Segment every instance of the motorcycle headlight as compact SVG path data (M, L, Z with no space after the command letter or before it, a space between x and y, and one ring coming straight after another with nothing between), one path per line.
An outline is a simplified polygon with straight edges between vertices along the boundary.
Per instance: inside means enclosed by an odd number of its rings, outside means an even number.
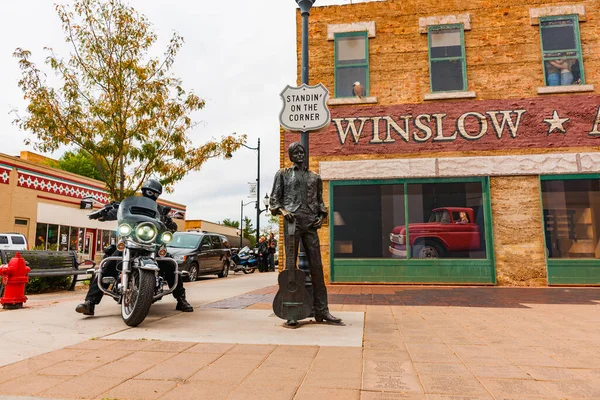
M132 230L131 226L127 224L121 224L118 228L118 235L121 236L128 236L131 234Z
M136 235L139 240L146 243L153 242L157 235L157 230L152 223L142 223L136 227Z
M171 242L173 238L173 234L170 232L164 232L161 237L162 244L163 243L167 243Z

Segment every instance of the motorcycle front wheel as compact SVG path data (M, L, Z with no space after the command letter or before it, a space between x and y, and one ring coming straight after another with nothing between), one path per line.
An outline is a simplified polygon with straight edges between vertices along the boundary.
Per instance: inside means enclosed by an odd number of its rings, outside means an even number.
M122 318L126 325L133 327L137 326L143 322L147 315L152 304L155 282L155 275L153 271L144 270L135 268L131 271L128 290L124 292L121 305L122 313Z

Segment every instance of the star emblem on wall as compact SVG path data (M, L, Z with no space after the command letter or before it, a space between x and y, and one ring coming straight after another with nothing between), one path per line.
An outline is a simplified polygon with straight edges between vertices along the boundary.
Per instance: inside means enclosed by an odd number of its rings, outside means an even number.
M549 125L549 129L547 134L549 135L555 131L553 130L558 130L560 133L565 134L566 130L563 125L563 124L567 122L571 119L569 118L560 118L557 111L555 110L554 109L553 114L551 119L545 119L542 121Z

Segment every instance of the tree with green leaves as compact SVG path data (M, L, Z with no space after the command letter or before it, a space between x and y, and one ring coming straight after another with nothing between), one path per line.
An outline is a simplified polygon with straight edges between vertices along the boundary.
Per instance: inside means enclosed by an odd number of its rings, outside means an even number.
M243 237L249 239L250 241L250 246L251 248L255 247L257 240L255 234L255 228L254 228L251 220L246 216L244 216L243 227Z
M22 72L19 84L28 103L26 116L17 115L15 122L21 129L33 133L36 139L35 148L45 152L55 151L62 146L74 146L89 155L98 168L107 190L113 199L120 200L135 193L148 177L158 178L168 191L190 171L197 170L210 158L225 155L238 149L245 141L245 135L231 135L209 140L199 146L193 146L187 133L196 126L190 115L204 107L205 102L194 93L185 91L180 80L169 72L184 41L182 37L174 32L162 58L151 57L149 53L157 38L148 20L121 0L75 0L73 6L57 5L56 10L61 21L66 40L73 48L67 60L48 49L47 66L60 80L56 88L47 83L44 73L31 60L31 52L18 47L14 53Z
M102 175L99 170L98 166L94 161L89 154L82 150L76 151L68 151L58 160L52 160L49 164L49 166L91 178L93 179L102 180Z
M240 223L239 221L235 221L228 218L226 218L222 221L222 225L239 229L239 225Z

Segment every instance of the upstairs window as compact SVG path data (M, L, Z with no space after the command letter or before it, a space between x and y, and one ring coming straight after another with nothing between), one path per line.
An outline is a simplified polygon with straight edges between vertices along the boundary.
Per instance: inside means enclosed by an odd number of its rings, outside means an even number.
M560 16L540 18L540 30L543 64L544 74L546 86L565 86L585 83L581 53L581 50L578 15L567 15L565 16Z
M368 31L354 32L336 33L334 37L335 71L335 97L365 97L369 96L369 72Z
M430 78L431 92L467 91L466 69L464 39L464 29L462 24L453 24L447 25L428 26L428 33L430 70Z

